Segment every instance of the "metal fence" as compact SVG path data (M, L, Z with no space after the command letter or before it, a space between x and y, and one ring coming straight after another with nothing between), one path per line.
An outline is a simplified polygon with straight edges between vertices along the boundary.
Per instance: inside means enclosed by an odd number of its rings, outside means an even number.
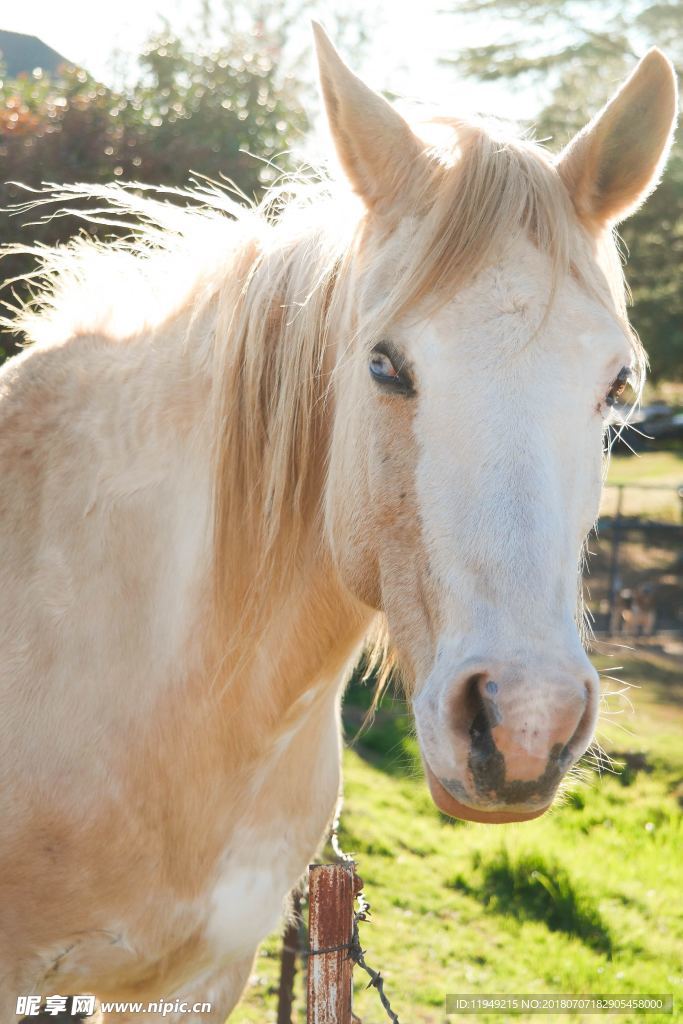
M595 633L637 637L669 632L683 634L683 489L669 485L630 484L606 486L601 517L589 540L584 585L587 606L593 618Z

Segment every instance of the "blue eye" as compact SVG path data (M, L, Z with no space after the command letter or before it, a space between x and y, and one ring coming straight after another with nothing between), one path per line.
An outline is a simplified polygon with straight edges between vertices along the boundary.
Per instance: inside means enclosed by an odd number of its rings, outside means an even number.
M380 381L397 382L400 378L399 374L388 355L380 351L373 351L370 358L369 365L370 371L373 376Z
M396 393L409 397L415 393L409 368L405 359L391 342L382 342L373 349L369 358L369 370L374 381L384 389Z

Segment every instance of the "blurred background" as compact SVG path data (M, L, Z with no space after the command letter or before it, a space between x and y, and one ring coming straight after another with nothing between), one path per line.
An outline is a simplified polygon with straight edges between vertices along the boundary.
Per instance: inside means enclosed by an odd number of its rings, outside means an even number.
M341 829L343 844L356 855L375 914L361 936L371 962L381 969L400 1018L419 1024L442 1022L445 993L515 992L672 993L683 999L683 918L680 901L683 785L683 139L680 134L659 190L621 230L633 300L631 316L650 356L650 374L640 407L619 406L610 435L612 456L600 519L589 541L584 574L585 599L594 634L594 660L604 679L604 712L597 745L559 806L539 821L519 826L492 827L451 822L435 811L424 785L408 707L397 692L386 695L369 726L365 722L373 685L354 678L345 702L346 802ZM318 156L320 119L309 25L311 16L321 19L352 67L393 100L467 114L478 111L512 121L556 151L585 123L651 45L658 45L683 69L683 3L641 0L425 0L417 6L386 0L327 3L310 0L165 0L120 0L108 9L82 0L52 1L0 7L0 242L60 242L79 229L68 217L35 224L36 216L7 210L27 195L18 185L121 180L184 186L195 175L231 179L247 197L259 198L278 175ZM281 938L274 934L260 952L243 1005L233 1019L244 1024L276 1020ZM386 1020L375 993L359 978L357 1012L365 1024ZM9 254L0 265L5 283L32 269L28 257ZM0 335L0 361L12 355L21 339ZM296 979L294 1019L303 1021L302 970ZM19 281L4 293L28 288Z

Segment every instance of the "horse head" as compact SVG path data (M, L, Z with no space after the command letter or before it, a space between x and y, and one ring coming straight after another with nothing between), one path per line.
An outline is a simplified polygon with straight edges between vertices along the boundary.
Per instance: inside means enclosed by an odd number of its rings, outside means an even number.
M656 183L671 138L676 106L675 80L669 61L653 49L602 111L555 160L537 144L510 138L494 129L443 117L414 130L393 107L351 73L320 29L317 38L322 86L331 132L343 170L366 210L335 329L334 417L326 495L327 534L344 585L361 601L385 614L390 639L412 698L418 737L433 799L445 813L493 823L535 817L550 805L560 781L591 744L599 701L598 677L582 646L579 592L583 544L598 511L603 474L603 441L611 406L630 380L638 389L644 354L627 323L622 272L613 238L613 226L636 208Z

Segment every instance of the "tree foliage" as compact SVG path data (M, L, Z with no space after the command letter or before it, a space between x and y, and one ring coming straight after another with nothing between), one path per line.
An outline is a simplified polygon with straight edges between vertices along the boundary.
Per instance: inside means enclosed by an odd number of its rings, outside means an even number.
M459 17L479 19L501 26L501 40L465 49L444 59L455 62L462 73L490 81L531 82L544 89L549 100L539 110L536 125L539 138L551 138L558 149L595 113L650 46L658 44L675 64L680 81L683 70L683 3L652 0L459 0L456 10ZM683 135L678 134L662 184L640 211L622 225L621 232L629 257L628 275L634 298L632 319L649 352L653 378L683 379Z
M35 221L35 216L18 217L7 209L27 197L17 183L38 189L43 183L106 182L116 179L168 185L186 185L192 173L231 179L248 197L257 194L275 173L267 161L274 157L279 168L287 169L289 148L299 140L307 126L302 84L292 75L283 73L283 24L260 18L228 37L230 42L213 50L168 33L152 40L141 57L135 80L126 90L112 90L95 81L84 70L66 66L53 78L38 72L0 81L0 242L60 242L74 232L74 223L60 218L22 230L26 221ZM26 256L6 256L0 269L3 279L13 278L31 266Z

